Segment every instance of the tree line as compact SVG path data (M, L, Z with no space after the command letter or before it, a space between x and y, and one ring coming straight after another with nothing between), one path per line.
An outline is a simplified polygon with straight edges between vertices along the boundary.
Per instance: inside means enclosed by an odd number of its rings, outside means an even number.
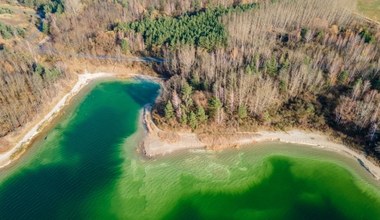
M239 11L242 12L256 7L256 3L226 7L218 7L203 11L198 11L190 13L186 13L177 17L166 16L152 17L152 15L147 15L144 19L133 22L117 24L113 30L127 32L131 31L137 33L141 33L148 50L150 50L164 46L171 47L175 47L179 45L191 45L197 47L201 47L207 50L212 50L225 44L227 40L227 34L222 23L219 21L221 16L230 13Z
M167 47L160 48L167 62L157 67L158 71L171 77L166 81L162 95L156 107L156 122L163 126L189 128L196 130L206 130L212 127L221 127L238 130L254 130L259 127L274 127L280 129L288 129L294 127L310 128L322 130L331 129L337 130L365 144L373 154L379 138L380 108L379 84L380 72L379 28L370 25L353 16L350 11L344 10L336 2L307 0L309 1L284 1L266 4L257 10L244 12L236 12L225 15L222 19L223 24L228 31L228 45L208 51L196 46L183 45L175 50ZM302 6L303 12L297 9Z
M36 62L29 53L24 53L20 51L11 51L7 49L0 51L0 137L4 136L7 134L24 125L34 117L41 110L41 106L46 105L52 98L56 96L61 84L62 79L66 78L66 68L64 64L58 63L51 67L44 66L43 64Z
M365 145L369 153L374 153L379 137L379 107L380 75L379 28L355 16L347 6L354 5L353 0L301 0L263 1L177 0L104 0L64 0L62 14L50 12L46 14L47 32L52 40L44 45L56 51L55 56L63 53L119 56L125 54L158 56L164 58L166 62L152 66L158 73L167 78L153 112L155 122L163 127L195 130L200 132L214 128L245 131L263 127L282 129L296 127L338 131ZM255 6L252 10L244 9L246 5Z
M36 45L32 45L39 39L34 39L31 33L35 33L38 29L32 30L35 26L33 17L25 17L25 21L21 15L19 22L23 24L11 26L0 22L0 39L3 39L0 45L0 138L14 131L18 128L23 126L35 117L43 108L48 103L56 96L69 77L66 71L66 66L58 60L51 57L47 57L39 56L36 50ZM29 3L25 1L24 3L36 9L39 4L47 4L51 1L29 1ZM19 13L18 11L13 13Z

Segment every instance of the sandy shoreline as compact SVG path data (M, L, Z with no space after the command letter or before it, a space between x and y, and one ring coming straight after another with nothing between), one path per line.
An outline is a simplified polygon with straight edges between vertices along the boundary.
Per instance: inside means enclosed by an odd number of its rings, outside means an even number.
M377 180L380 181L380 167L375 164L366 157L363 153L359 153L352 149L342 144L333 142L328 136L321 133L314 132L310 133L305 131L297 130L293 130L288 132L275 132L261 131L257 133L259 136L253 140L256 142L273 141L277 141L285 143L307 145L318 149L335 152L345 156L353 158L365 169Z
M297 130L293 130L288 132L278 131L262 131L251 133L222 134L218 137L213 137L209 135L205 137L189 132L184 132L162 131L153 123L150 113L150 107L146 106L143 110L142 120L146 131L146 135L142 142L142 147L140 148L146 156L151 157L168 154L179 150L204 149L219 150L230 147L238 147L244 145L249 145L261 142L276 141L287 143L306 145L323 150L332 151L348 157L354 158L359 163L377 180L380 180L380 168L372 162L364 155L353 150L342 144L336 143L331 140L325 135L320 133ZM111 77L118 77L122 78L133 77L138 77L152 79L151 77L138 74L128 74L122 75L118 74L99 72L101 73L87 73L78 75L78 80L69 92L63 96L55 106L37 123L7 152L0 154L0 169L6 167L19 158L26 151L26 147L34 138L38 136L44 126L47 126L52 119L69 103L72 98L76 95L87 85L91 82L97 79Z
M191 132L187 133L183 132L163 131L156 127L151 119L149 108L144 109L144 124L147 130L147 134L142 144L142 150L146 156L151 158L172 153L176 151L185 150L201 149L220 150L233 147L239 147L245 145L249 145L266 142L278 142L296 144L308 146L322 150L335 152L346 157L352 158L355 160L378 181L380 181L380 167L375 164L364 155L355 151L344 145L333 141L327 136L321 133L315 132L310 132L298 130L294 130L286 132L282 131L268 131L248 132L233 134L227 134L217 135L214 137L211 135L206 135L206 138Z
M49 113L45 115L43 119L33 126L11 149L4 153L0 154L0 169L10 165L13 161L18 159L22 154L24 150L23 147L27 145L39 134L41 129L49 123L54 117L58 113L59 113L66 104L87 85L92 81L96 79L104 78L109 77L114 77L116 74L108 73L87 73L78 75L77 81L70 91L60 99L58 103L51 109ZM15 157L13 155L19 153Z

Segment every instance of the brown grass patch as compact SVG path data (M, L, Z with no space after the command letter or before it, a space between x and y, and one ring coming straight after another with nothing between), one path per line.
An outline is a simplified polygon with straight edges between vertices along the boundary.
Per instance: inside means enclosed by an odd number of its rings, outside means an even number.
M4 138L0 138L0 153L4 153L8 151L10 148L10 143L6 140Z
M160 139L168 143L174 143L178 141L179 141L180 137L177 133L173 132L171 132L159 131L157 134Z
M380 0L358 0L358 10L366 16L377 21L380 21Z

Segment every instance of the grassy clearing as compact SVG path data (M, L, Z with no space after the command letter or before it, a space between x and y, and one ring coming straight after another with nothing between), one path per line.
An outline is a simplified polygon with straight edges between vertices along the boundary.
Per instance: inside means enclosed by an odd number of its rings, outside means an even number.
M380 21L380 0L358 0L358 10L366 16L375 20Z
M0 14L12 14L15 13L11 10L7 8L4 8L0 7Z
M41 33L40 33L35 24L37 19L36 15L36 11L30 8L25 7L18 5L10 3L0 3L0 9L4 9L3 11L9 13L0 13L0 44L5 44L5 45L11 41L19 41L24 39L24 37L33 45L37 44L45 36ZM20 37L22 38L16 38L16 36ZM1 46L4 47L4 45Z
M32 17L33 19L35 15L35 11L32 9L16 5L4 3L0 3L0 11L1 11L5 12L3 13L0 12L0 22L1 22L7 25L15 26L25 28L29 26L30 26L31 22L30 22Z

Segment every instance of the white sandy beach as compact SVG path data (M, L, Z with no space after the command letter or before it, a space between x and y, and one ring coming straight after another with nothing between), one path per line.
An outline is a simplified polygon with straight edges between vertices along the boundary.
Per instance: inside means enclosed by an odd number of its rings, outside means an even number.
M280 141L278 142L297 144L308 146L324 150L335 152L354 159L364 167L367 171L371 173L376 180L380 181L380 168L371 161L364 155L353 150L342 144L336 143L332 141L325 135L313 132L313 133L297 130L293 130L288 132L276 131L263 131L252 133L239 139L233 139L224 144L231 146L236 146L253 144L261 142ZM190 133L177 133L175 141L167 141L153 134L148 134L143 144L145 154L149 157L153 157L168 154L179 150L196 149L206 149L209 143L204 143L198 138L196 134Z
M237 146L253 144L258 142L273 141L305 145L324 150L332 151L355 159L369 172L373 175L375 179L380 180L380 168L368 159L364 155L353 150L342 144L336 143L332 141L325 135L314 132L309 132L297 130L287 132L279 131L261 131L253 133L240 133L224 137L223 141L220 148L216 147L215 149L222 149L227 146ZM147 157L153 157L168 154L179 150L200 149L210 149L210 146L218 146L220 142L215 142L199 137L197 134L189 132L182 132L162 131L151 121L150 108L146 107L142 118L147 132L142 144L142 149ZM22 153L18 154L17 157L12 159L12 155L19 151L38 135L44 126L48 124L71 99L74 96L86 85L90 82L96 79L108 77L116 77L116 74L100 72L102 73L87 73L78 75L78 80L71 90L65 95L59 101L44 118L37 123L19 140L15 146L5 153L0 154L0 168L6 167L14 160L18 159ZM139 74L128 74L129 77L140 76Z
M364 169L371 173L376 180L380 181L380 167L376 165L365 156L342 144L336 143L323 134L315 132L309 132L298 130L287 131L289 132L277 131L262 131L251 133L243 133L229 137L223 137L221 145L226 145L223 147L218 148L220 149L233 146L249 145L261 142L277 141L285 143L299 144L329 151L335 152L344 156L352 158L362 165ZM162 131L153 124L151 118L149 109L144 109L144 123L148 132L142 144L143 150L146 156L151 157L168 154L179 150L200 149L208 149L216 143L211 143L213 141L202 142L202 138L193 133L177 132L168 132ZM162 135L166 133L168 135ZM213 149L218 149L217 147Z
M376 165L366 157L363 153L359 153L352 149L344 145L333 141L329 139L329 137L323 134L314 132L310 133L305 131L295 130L287 132L275 132L261 131L257 133L258 137L253 140L254 142L271 141L278 141L288 143L306 145L323 150L332 151L340 154L346 156L354 158L359 163L369 172L373 175L376 180L380 181L380 167Z
M35 124L33 128L28 131L17 144L5 153L0 154L0 168L8 166L12 161L12 155L16 152L20 150L25 144L27 144L34 138L38 135L42 127L52 120L57 113L69 102L71 98L77 94L82 88L90 82L96 79L115 76L114 74L108 73L86 73L79 75L76 83L70 91L63 97L59 101L43 119L36 124ZM18 158L13 158L16 159Z

